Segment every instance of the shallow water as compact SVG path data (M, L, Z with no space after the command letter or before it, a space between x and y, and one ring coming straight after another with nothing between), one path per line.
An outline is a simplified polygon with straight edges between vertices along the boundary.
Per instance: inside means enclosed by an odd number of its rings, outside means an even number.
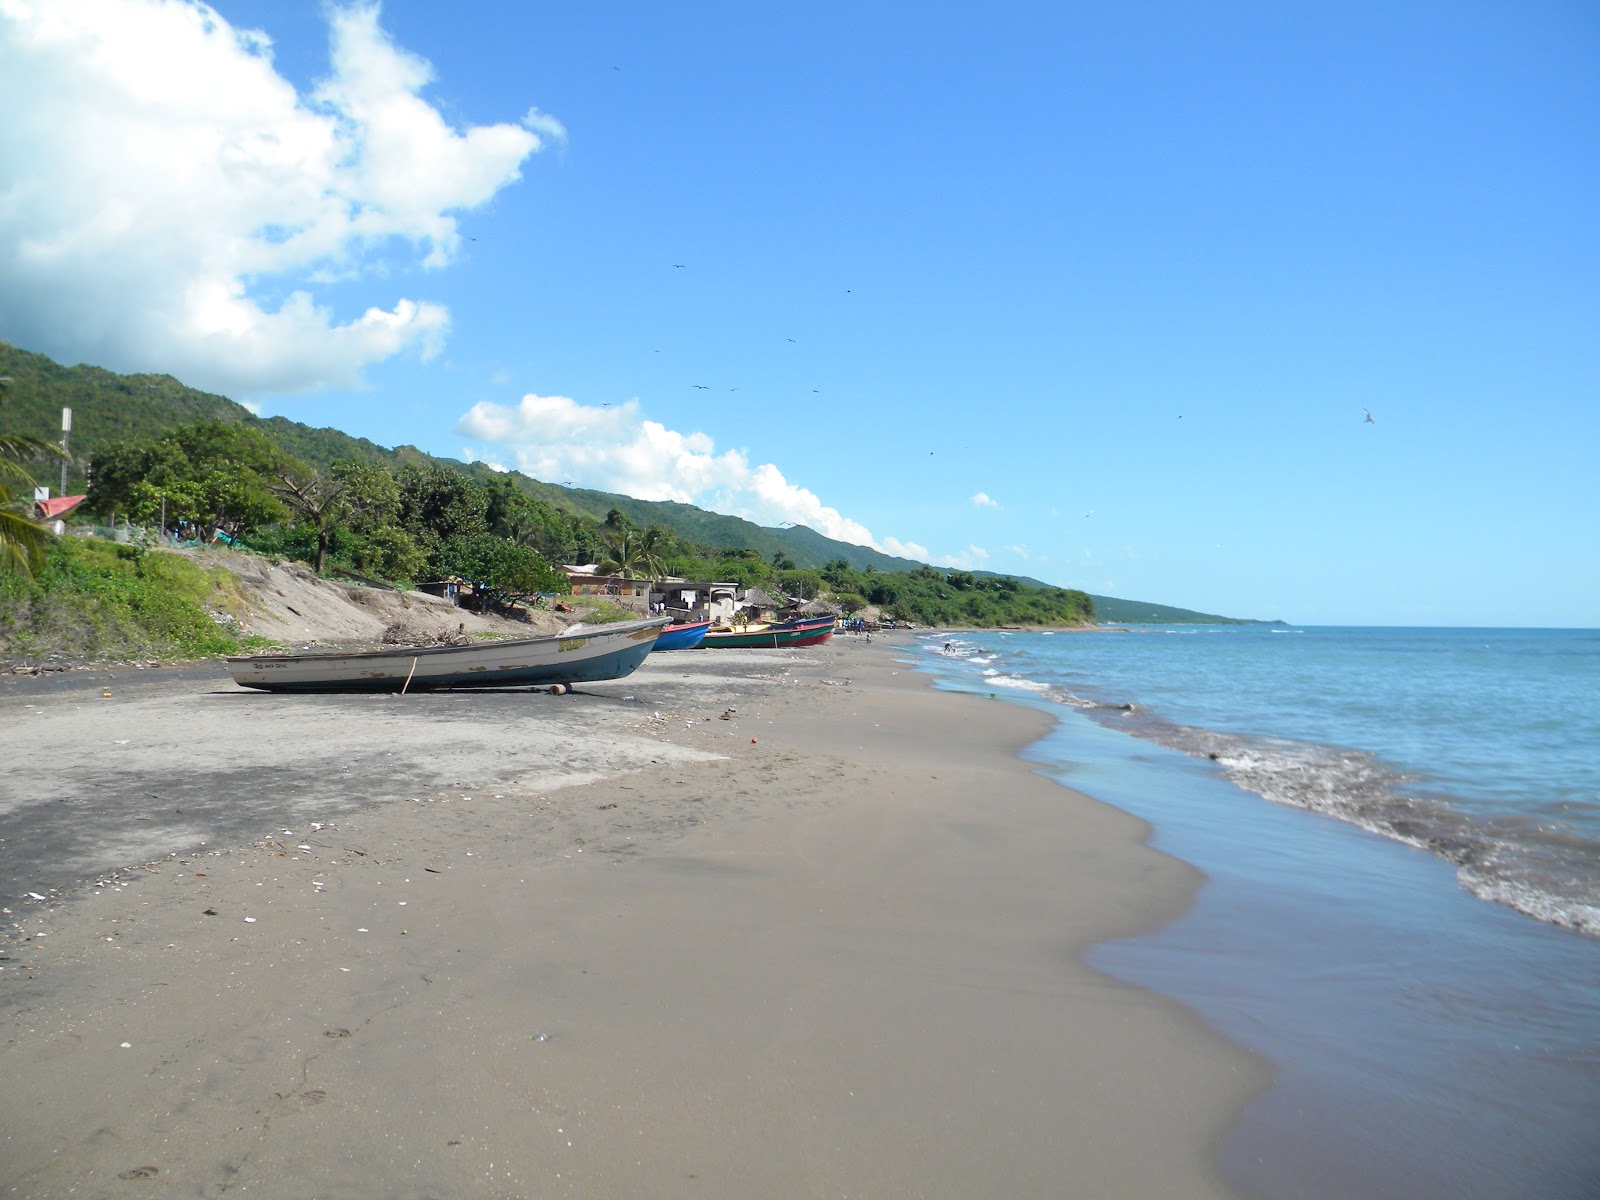
M1317 630L1299 634L1228 628L1195 632L1068 635L990 634L922 639L914 660L943 686L1046 709L1060 717L1058 728L1028 752L1049 775L1150 821L1153 845L1197 865L1209 877L1189 915L1153 935L1096 948L1091 965L1186 1001L1223 1032L1270 1057L1281 1070L1277 1085L1254 1104L1220 1151L1224 1170L1245 1193L1264 1197L1597 1195L1600 1181L1600 939L1575 930L1594 930L1596 765L1584 733L1596 715L1600 636L1549 631Z
M1029 691L1087 711L1135 735L1217 762L1234 782L1277 802L1320 811L1432 852L1455 865L1460 883L1476 894L1539 918L1600 935L1600 635L1584 631L1217 627L1169 627L1096 635L995 634L955 640L950 657L976 668L995 689Z

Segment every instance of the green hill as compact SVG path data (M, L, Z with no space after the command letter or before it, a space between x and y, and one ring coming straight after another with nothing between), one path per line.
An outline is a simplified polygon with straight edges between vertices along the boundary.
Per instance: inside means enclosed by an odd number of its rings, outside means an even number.
M260 418L229 398L193 390L167 375L120 375L91 365L65 367L44 356L0 342L0 416L0 430L59 441L62 408L72 408L68 492L85 487L84 469L98 446L132 437L158 435L195 420L234 422L256 428L284 450L323 471L340 458L377 463L394 470L406 464L442 466L465 473L480 482L506 477L484 464L434 457L408 445L390 449L331 428L313 427L281 417ZM905 574L926 564L829 538L803 524L773 528L677 502L644 500L586 488L565 487L512 472L508 475L520 489L556 508L600 522L615 508L640 527L661 524L686 541L723 550L748 548L768 562L781 553L801 569L815 570L840 559L853 569ZM1259 623L1144 602L1092 595L1098 621L1114 623ZM1048 589L1056 586L1029 577L972 572L980 578L1010 578L1025 586Z

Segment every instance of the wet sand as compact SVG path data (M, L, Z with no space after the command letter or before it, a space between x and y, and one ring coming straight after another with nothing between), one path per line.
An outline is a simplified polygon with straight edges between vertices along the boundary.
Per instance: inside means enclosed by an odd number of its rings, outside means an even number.
M20 716L0 808L6 848L0 1187L17 1196L217 1195L233 1189L267 1197L1227 1195L1212 1166L1213 1145L1269 1071L1172 1002L1099 976L1077 960L1091 943L1159 925L1184 909L1198 879L1190 869L1144 847L1139 822L1035 775L1015 753L1044 732L1046 717L981 698L937 692L896 660L892 644L842 637L802 651L698 651L653 655L635 676L564 696L452 693L405 697L277 697L243 692L221 675L84 681L4 694Z

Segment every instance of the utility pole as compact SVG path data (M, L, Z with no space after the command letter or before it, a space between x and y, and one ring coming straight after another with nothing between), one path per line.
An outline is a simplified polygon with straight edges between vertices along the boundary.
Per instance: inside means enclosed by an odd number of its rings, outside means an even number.
M63 452L63 459L61 471L61 496L66 495L68 462L67 458L69 437L71 427L72 409L64 407L62 411L62 435L61 444Z

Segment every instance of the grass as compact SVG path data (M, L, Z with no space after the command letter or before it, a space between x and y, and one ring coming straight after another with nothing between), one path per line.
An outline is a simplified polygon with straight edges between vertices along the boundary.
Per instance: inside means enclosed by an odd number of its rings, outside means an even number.
M585 624L600 625L640 619L642 614L608 600L583 598L574 602L577 614Z
M231 623L245 608L233 577L221 570L208 570L179 555L96 539L68 538L53 542L45 568L31 582L14 575L0 575L0 656L13 659L65 659L79 661L127 661L152 658L187 660L234 653L269 644L268 640L244 635Z

